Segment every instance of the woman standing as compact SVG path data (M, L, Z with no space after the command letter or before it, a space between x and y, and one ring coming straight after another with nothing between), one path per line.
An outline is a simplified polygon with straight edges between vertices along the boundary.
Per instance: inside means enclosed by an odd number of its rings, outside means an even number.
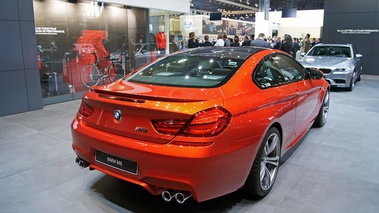
M199 43L199 41L195 38L195 34L196 33L193 32L189 33L188 48L195 48L200 46Z

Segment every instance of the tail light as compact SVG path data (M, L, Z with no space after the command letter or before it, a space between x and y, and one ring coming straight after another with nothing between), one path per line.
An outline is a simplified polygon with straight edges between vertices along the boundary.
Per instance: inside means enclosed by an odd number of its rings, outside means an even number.
M93 111L94 111L92 106L89 105L83 101L82 102L80 107L79 110L78 114L79 113L84 116L86 117L90 117L88 116L92 115Z
M179 119L153 120L152 123L154 127L159 133L173 135L177 135L191 137L211 137L219 135L226 128L229 123L231 118L231 114L225 109L216 107L196 113L189 120L185 120Z

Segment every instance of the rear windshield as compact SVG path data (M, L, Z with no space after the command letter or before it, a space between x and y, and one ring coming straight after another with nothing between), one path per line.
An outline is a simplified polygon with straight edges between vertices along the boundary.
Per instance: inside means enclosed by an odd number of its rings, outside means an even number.
M308 54L308 56L326 56L343 57L351 57L351 54L350 47L336 46L315 46Z
M179 55L173 55L158 61L146 67L129 77L125 79L125 81L156 85L162 85L182 87L217 87L228 81L242 64L245 61L241 59L207 56L198 56L178 54Z

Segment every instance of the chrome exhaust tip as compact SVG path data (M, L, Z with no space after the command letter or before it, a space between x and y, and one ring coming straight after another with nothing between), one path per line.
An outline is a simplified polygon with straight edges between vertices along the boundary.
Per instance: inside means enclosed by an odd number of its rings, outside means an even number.
M89 163L85 161L78 157L75 159L75 162L79 167L83 169L89 166Z
M190 195L183 193L180 192L175 194L175 199L179 204L183 204L185 201L191 197L192 197L192 194L188 194Z
M79 165L80 168L84 169L86 167L84 161L80 160L78 165Z
M78 166L79 164L80 158L78 156L75 160L75 162Z
M175 195L170 193L169 191L163 191L162 193L162 197L164 201L169 202L170 202L173 197L175 197Z

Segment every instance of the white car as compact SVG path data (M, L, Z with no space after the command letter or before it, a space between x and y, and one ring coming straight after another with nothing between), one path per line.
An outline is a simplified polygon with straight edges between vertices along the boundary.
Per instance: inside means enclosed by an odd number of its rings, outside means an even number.
M362 73L363 64L362 62L363 56L359 54L355 46L351 44L317 44L308 51L299 61L304 67L309 68L316 68L320 70L324 73L326 79L332 87L340 87L345 88L352 92L356 81L360 81L360 77Z

